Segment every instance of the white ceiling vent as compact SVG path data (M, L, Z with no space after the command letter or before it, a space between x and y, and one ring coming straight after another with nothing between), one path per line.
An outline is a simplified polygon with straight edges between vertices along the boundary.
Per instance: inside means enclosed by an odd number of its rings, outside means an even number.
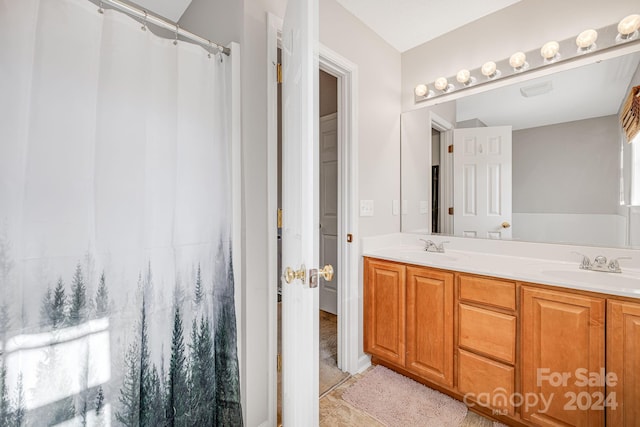
M547 81L528 86L520 88L520 92L522 96L528 98L537 96L545 94L551 92L553 88L551 80Z

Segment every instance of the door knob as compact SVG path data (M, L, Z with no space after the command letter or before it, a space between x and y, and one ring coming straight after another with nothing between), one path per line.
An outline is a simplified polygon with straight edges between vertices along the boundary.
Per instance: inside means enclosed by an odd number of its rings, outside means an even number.
M318 281L318 276L322 277L327 281L331 281L333 277L334 273L333 267L328 264L321 269L311 269L310 272L309 288L313 288L317 287Z
M292 283L295 279L300 279L304 283L306 279L306 268L304 264L302 264L299 270L295 271L290 267L286 267L284 274L284 278L286 283L288 284Z
M318 270L318 274L322 276L326 281L331 281L333 277L334 273L334 271L332 265L326 264L322 269Z
M502 228L510 228L511 226L509 222L505 221L501 224Z

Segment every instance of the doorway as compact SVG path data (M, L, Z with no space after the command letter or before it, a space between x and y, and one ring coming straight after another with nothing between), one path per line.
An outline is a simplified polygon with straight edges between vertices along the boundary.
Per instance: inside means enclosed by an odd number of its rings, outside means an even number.
M349 376L341 368L338 363L339 342L338 337L338 289L341 285L340 281L343 275L339 274L342 268L338 255L338 225L341 221L338 203L338 175L340 159L339 152L338 125L340 112L338 110L338 78L323 70L319 70L319 236L319 266L329 265L334 266L334 280L328 282L321 279L319 286L319 396L321 397Z

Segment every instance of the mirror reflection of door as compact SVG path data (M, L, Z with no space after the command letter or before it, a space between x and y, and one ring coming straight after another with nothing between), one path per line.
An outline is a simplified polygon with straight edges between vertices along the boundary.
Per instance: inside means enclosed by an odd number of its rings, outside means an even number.
M512 237L512 126L454 129L454 234L467 237L481 237L495 239L507 239Z

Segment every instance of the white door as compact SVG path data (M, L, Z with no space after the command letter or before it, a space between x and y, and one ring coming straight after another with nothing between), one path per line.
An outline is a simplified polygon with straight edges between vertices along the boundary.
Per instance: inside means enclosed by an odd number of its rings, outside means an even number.
M337 113L320 117L320 138L319 142L320 158L320 207L320 266L331 264L334 268L334 281L321 281L319 287L319 308L337 316L337 255L338 245L337 238L338 220L337 216L338 210L338 158L337 135Z
M310 287L309 269L318 267L318 61L318 0L296 0L288 2L282 32L283 93L282 98L283 123L282 192L283 223L282 234L282 265L286 272L287 267L300 274L289 283L282 283L282 347L283 425L287 427L296 426L317 426L319 421L318 406L318 382L319 332L318 287Z
M454 234L469 237L482 237L496 239L511 238L512 204L512 133L511 126L460 129L454 130Z

